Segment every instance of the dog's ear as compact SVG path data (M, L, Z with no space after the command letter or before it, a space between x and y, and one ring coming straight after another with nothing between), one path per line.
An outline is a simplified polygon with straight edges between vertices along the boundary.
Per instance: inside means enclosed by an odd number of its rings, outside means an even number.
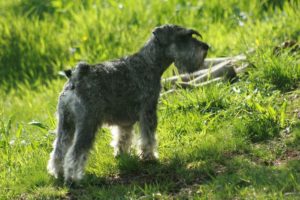
M180 29L179 31L178 29L177 36L181 37L184 36L189 36L196 35L200 37L201 39L202 37L202 35L197 31L193 29Z
M202 39L202 35L197 31L193 29L187 29L180 26L174 25L163 25L165 26L156 27L152 32L155 37L161 45L167 45L174 40L181 37L191 37L194 35L198 36Z
M68 69L69 70L64 70L64 73L67 78L70 79L72 74L72 70Z
M163 26L159 27L156 27L152 32L152 33L161 45L167 45L170 41L170 37L169 30L167 26Z

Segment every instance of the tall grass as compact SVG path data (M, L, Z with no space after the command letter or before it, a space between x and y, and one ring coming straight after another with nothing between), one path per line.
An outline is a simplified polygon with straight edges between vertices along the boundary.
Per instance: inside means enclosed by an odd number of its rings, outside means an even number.
M7 3L1 2L2 7L0 21L0 81L3 86L6 82L8 87L14 85L15 82L28 82L32 84L38 80L45 81L56 77L58 70L72 66L81 59L92 63L114 58L137 51L147 38L154 26L166 23L174 23L196 28L204 35L204 39L212 45L210 56L239 53L241 46L254 46L256 41L261 41L261 45L265 45L262 37L267 32L272 39L272 44L288 37L298 38L298 32L299 22L292 19L296 13L298 6L297 1L286 2L282 1L263 1L253 1L249 4L238 1L229 1L225 4L221 4L217 1L193 1L189 2L179 1L136 1L130 0L123 2L109 1L74 1L47 1L26 0ZM232 34L236 37L233 41Z

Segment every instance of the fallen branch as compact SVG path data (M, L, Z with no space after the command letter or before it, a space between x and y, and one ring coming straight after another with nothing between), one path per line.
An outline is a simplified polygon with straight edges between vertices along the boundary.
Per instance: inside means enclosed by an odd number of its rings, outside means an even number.
M205 86L215 82L217 82L225 79L222 77L216 77L216 78L209 80L207 80L203 82L193 83L189 82L185 83L185 82L180 83L180 86L183 88L193 88Z
M219 82L225 79L221 77L220 77L213 79L202 83L196 84L183 83L185 84L185 88L194 88L206 86L213 83ZM167 91L160 94L160 98L161 97L174 92L177 90L175 89L171 89Z
M182 74L164 79L162 80L162 84L174 84L180 80L182 82L188 82L196 79L199 77L203 77L198 79L200 82L207 77L209 73L213 73L210 75L213 77L218 77L227 74L231 77L233 77L237 74L232 71L234 71L233 66L237 61L245 61L247 56L243 55L239 55L237 56L232 57L216 58L211 58L205 59L204 66L204 68L210 68L208 69L203 69L190 74Z
M246 60L246 56L242 54L240 55L231 57L215 58L209 58L205 60L204 64L204 68L207 67L207 69L203 69L190 74L182 74L164 79L162 80L162 84L165 85L170 84L174 87L164 92L159 96L164 96L171 93L175 92L177 88L193 88L205 86L213 83L221 81L225 79L232 79L237 76L237 74L245 71L251 64L245 62ZM236 66L239 64L239 67Z
M239 74L245 72L247 68L251 67L249 66L254 66L249 63L243 63L240 67L236 68L235 69L236 74Z
M188 82L188 83L193 84L201 83L202 82L206 81L210 78L215 78L220 77L225 75L227 79L228 78L232 78L236 76L236 73L234 68L232 64L230 63L232 62L231 60L227 60L227 61L222 62L218 64L209 71L209 72L202 75Z
M246 56L243 54L242 54L235 56L231 57L227 57L213 58L209 58L205 59L204 64L204 68L208 68L212 66L216 65L225 61L229 61L229 60L233 62L241 61L245 61L246 60Z
M205 70L200 70L190 74L182 74L175 76L170 77L162 80L163 85L164 84L169 83L173 84L177 82L179 80L183 81L184 82L190 81L191 80L196 77L197 77L206 73L208 73L209 70L207 69L203 69Z

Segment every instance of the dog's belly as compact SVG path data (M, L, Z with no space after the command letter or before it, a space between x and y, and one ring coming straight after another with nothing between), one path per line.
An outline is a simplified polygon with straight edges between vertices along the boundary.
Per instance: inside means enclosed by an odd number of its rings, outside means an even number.
M139 118L139 107L137 103L135 106L133 106L129 104L119 105L114 104L105 109L104 114L104 122L113 125L123 125L125 126L134 124Z

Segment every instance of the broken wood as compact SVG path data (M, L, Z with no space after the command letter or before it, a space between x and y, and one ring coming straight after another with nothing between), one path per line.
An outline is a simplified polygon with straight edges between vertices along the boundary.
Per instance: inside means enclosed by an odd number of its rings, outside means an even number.
M246 56L243 54L241 54L236 56L230 57L225 57L213 58L209 58L205 59L204 64L204 68L208 68L212 66L216 65L225 61L229 61L229 60L233 62L241 61L245 61L246 60Z
M236 75L233 68L233 64L237 62L238 61L245 61L247 56L243 55L239 55L237 56L232 57L216 58L211 58L205 59L204 64L204 68L209 68L207 69L202 69L190 74L182 74L164 79L162 80L162 84L174 84L180 80L182 82L187 82L192 81L196 79L199 78L199 83L200 82L204 80L209 74L209 73L213 73L209 76L215 77L224 76L222 75L228 74L228 76L232 78Z
M221 81L219 80L224 80L224 78L222 77L216 77L216 78L209 80L208 80L201 82L196 83L186 82L178 83L178 85L182 88L191 88L200 87L216 82Z
M236 74L239 74L245 72L247 68L249 68L251 65L252 67L254 66L249 63L243 63L240 67L236 68L235 69Z
M219 82L225 79L222 77L218 77L216 78L202 83L196 84L194 84L184 83L186 84L185 87L186 88L194 88L201 87L209 85L213 83ZM174 89L171 89L167 91L160 94L160 98L161 97L174 92L177 90L173 88Z
M168 83L174 84L175 83L179 80L184 81L182 82L186 82L192 80L194 78L204 74L208 73L209 70L207 69L203 69L205 70L200 70L190 74L181 74L177 76L173 76L162 80L163 84Z
M236 73L232 64L231 65L231 60L227 60L227 61L222 62L218 64L209 71L209 72L202 75L188 82L188 83L193 84L197 84L206 81L210 78L215 78L220 77L225 75L226 77L226 78L230 79L236 76Z
M161 84L165 85L169 84L174 87L164 92L159 96L164 96L171 93L175 92L177 88L193 88L205 86L213 83L228 79L230 80L236 77L238 73L244 72L250 65L250 64L246 62L246 56L242 54L237 56L229 57L215 58L211 58L205 59L204 64L204 68L208 69L202 69L193 73L189 74L182 74L163 79Z

